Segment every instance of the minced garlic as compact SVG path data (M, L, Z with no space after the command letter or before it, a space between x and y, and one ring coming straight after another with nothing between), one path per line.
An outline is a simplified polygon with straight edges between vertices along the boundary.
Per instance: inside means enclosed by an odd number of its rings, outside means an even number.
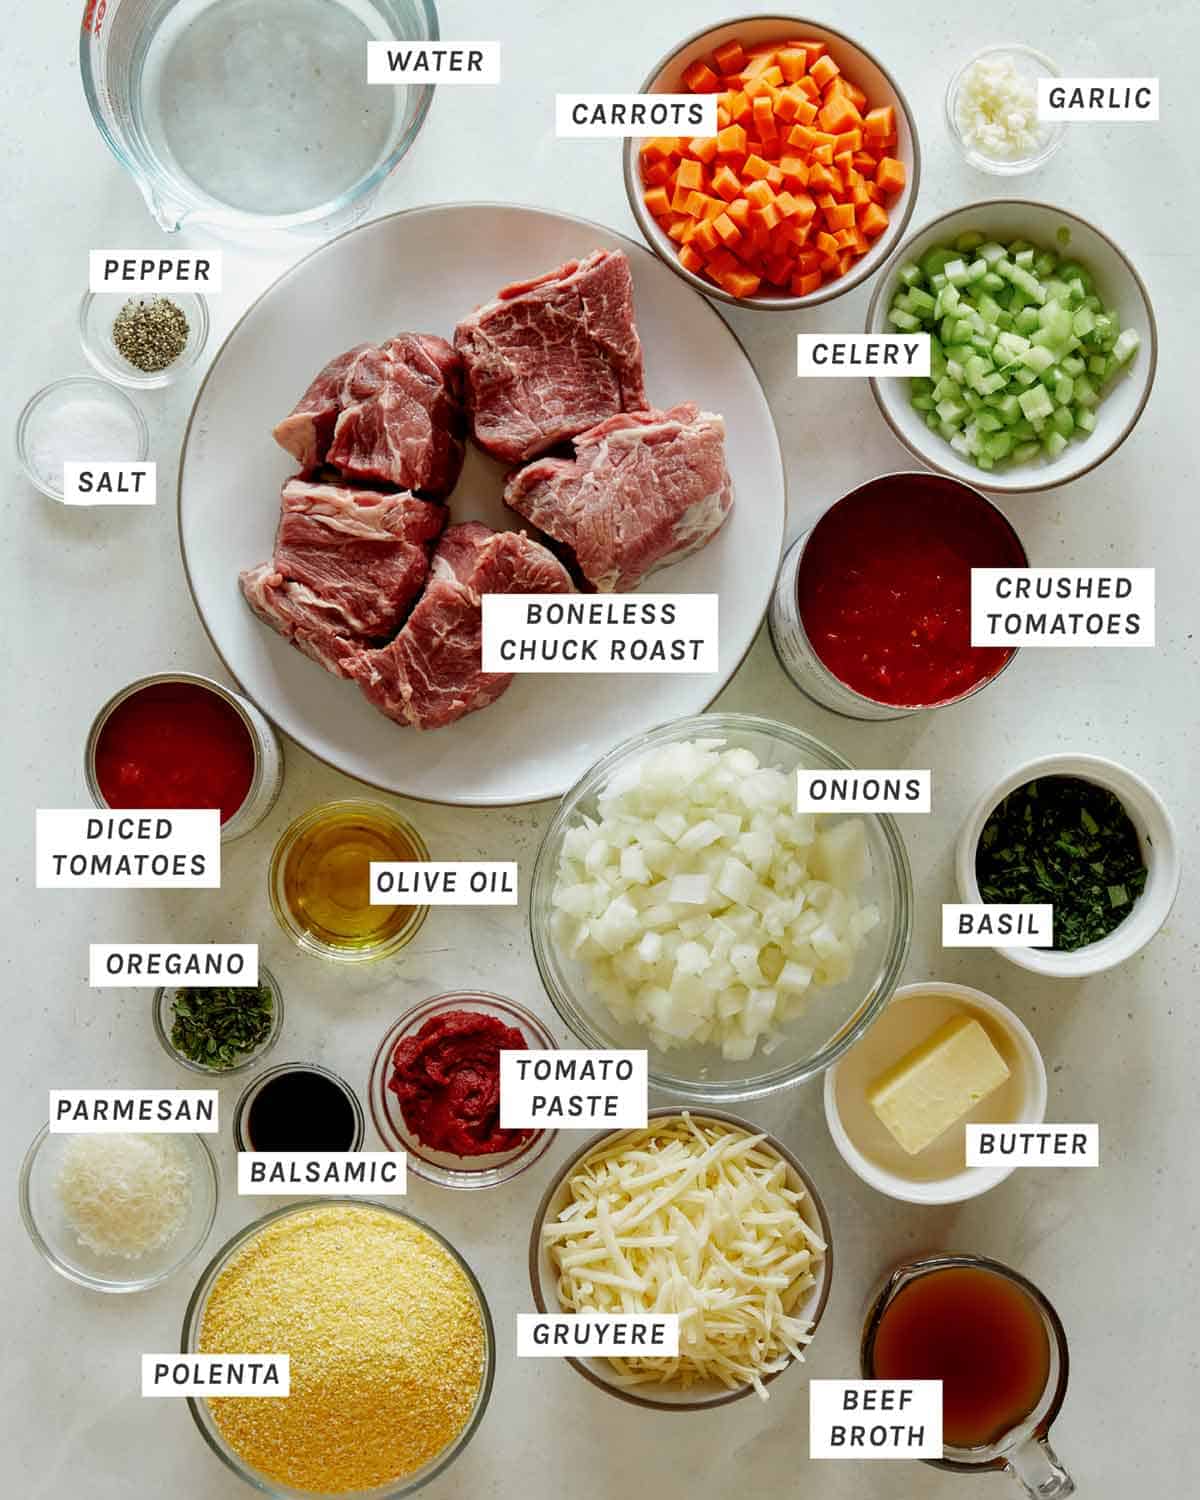
M335 1494L372 1488L407 1477L442 1452L462 1432L475 1407L484 1368L485 1336L479 1301L462 1269L434 1237L413 1223L370 1205L331 1204L284 1216L252 1237L214 1283L202 1318L200 1352L290 1354L290 1395L285 1398L216 1398L209 1403L218 1430L243 1460L266 1477L315 1494Z
M1037 86L1035 78L1020 71L1011 56L1000 55L978 58L966 71L959 86L955 108L956 122L966 146L996 161L1018 161L1036 153L1044 140L1044 128L1037 118Z

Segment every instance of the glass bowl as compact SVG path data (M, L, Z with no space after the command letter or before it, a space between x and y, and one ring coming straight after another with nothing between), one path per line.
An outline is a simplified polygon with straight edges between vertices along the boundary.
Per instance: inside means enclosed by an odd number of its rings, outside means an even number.
M830 1295L833 1270L833 1245L830 1224L822 1201L803 1165L778 1139L739 1117L719 1110L697 1109L687 1111L696 1122L716 1121L757 1137L786 1164L788 1185L805 1193L803 1217L827 1246L819 1274L806 1303L796 1308L795 1315L807 1318L814 1336ZM529 1247L529 1274L534 1305L539 1313L556 1313L562 1311L557 1292L558 1274L543 1240L543 1225L557 1218L568 1198L568 1179L578 1164L593 1153L613 1145L621 1136L637 1132L618 1131L590 1138L559 1170L535 1211ZM673 1412L711 1409L742 1399L755 1389L749 1384L731 1390L717 1382L687 1388L644 1385L629 1388L616 1382L606 1359L566 1357L566 1361L590 1383L621 1400L643 1408ZM684 1112L674 1106L649 1110L648 1121L676 1119ZM767 1386L794 1367L794 1359L782 1370L762 1377Z
M1060 77L1060 70L1050 58L1036 49L1020 44L1001 44L987 47L975 53L952 76L946 92L945 110L950 133L968 165L982 171L1002 176L1022 175L1040 167L1056 153L1065 139L1066 127L1063 121L1042 121L1043 132L1040 145L1027 156L1010 159L990 157L965 141L958 119L958 104L967 74L976 63L1007 58L1014 63L1018 74L1033 81L1043 77Z
M150 447L149 429L141 411L125 392L110 381L91 376L72 376L53 382L36 392L25 405L18 419L15 438L17 456L28 479L42 493L61 502L64 498L64 489L42 474L35 465L33 453L40 434L55 425L63 409L73 401L84 398L106 405L131 427L134 437L133 450L121 461L142 462L148 458ZM86 461L96 455L80 454L74 457L79 461Z
M114 321L128 301L151 300L157 293L141 297L135 294L115 293L95 294L89 291L81 299L78 319L80 339L83 351L90 364L105 378L129 387L146 389L166 387L195 366L207 343L210 323L206 299L202 295L188 292L171 292L162 295L181 309L187 319L189 331L184 348L176 358L162 370L150 372L140 370L122 355L116 347L112 333Z
M484 1363L474 1409L458 1436L422 1468L403 1479L370 1489L340 1492L344 1500L397 1500L418 1490L443 1471L458 1457L477 1430L489 1403L495 1375L495 1333L488 1303L479 1281L461 1254L444 1236L420 1218L385 1203L372 1200L323 1196L290 1204L252 1222L233 1235L216 1254L201 1275L186 1308L181 1339L182 1353L197 1353L207 1301L215 1283L244 1246L266 1226L282 1218L320 1208L333 1207L363 1209L389 1214L415 1225L437 1241L462 1271L477 1299L484 1337ZM213 1421L207 1400L188 1397L187 1404L201 1436L220 1460L242 1480L275 1500L306 1500L317 1492L295 1489L252 1468L226 1440ZM363 1317L369 1316L369 1308L363 1308Z
M187 1132L170 1135L187 1157L191 1169L192 1197L188 1215L177 1236L159 1250L135 1259L101 1255L80 1244L59 1200L56 1184L64 1148L71 1134L50 1132L48 1124L39 1131L26 1154L19 1176L19 1198L22 1217L32 1242L52 1268L67 1279L92 1290L114 1293L139 1292L160 1284L182 1267L205 1243L214 1222L218 1199L218 1172L210 1149L202 1135Z
M428 862L430 855L422 837L406 818L390 805L370 799L344 799L315 807L294 820L279 838L273 853L269 873L269 893L273 911L281 927L303 951L334 962L351 963L375 961L392 955L404 948L417 933L428 915L429 906L413 906L405 925L382 941L357 947L333 945L305 927L290 910L286 897L284 880L288 858L298 839L326 817L339 813L351 814L357 810L372 818L390 822L403 841L410 846L416 859Z
M438 995L410 1009L387 1030L374 1057L368 1085L369 1107L376 1131L389 1150L405 1150L409 1167L414 1174L445 1187L485 1188L508 1181L541 1159L557 1135L557 1131L534 1130L525 1142L507 1152L475 1157L462 1157L430 1149L407 1127L397 1096L387 1087L392 1055L398 1041L415 1035L429 1019L454 1011L473 1011L492 1016L521 1032L529 1050L553 1050L557 1043L535 1015L515 1002L495 994L476 990Z
M599 791L613 778L651 750L694 738L721 739L727 747L751 749L763 765L784 769L851 769L842 756L793 726L750 715L713 713L676 720L623 743L597 762L565 796L544 834L532 874L530 924L535 961L551 1002L568 1028L591 1048L648 1048L648 1083L654 1088L716 1104L761 1097L820 1074L850 1047L883 1009L898 984L911 941L912 891L909 864L895 820L889 815L864 815L872 872L859 894L879 908L881 920L859 952L851 978L839 985L815 991L805 1015L787 1024L781 1040L768 1056L760 1049L747 1061L725 1061L716 1047L685 1045L664 1052L653 1046L643 1026L617 1021L600 998L588 992L583 966L560 952L552 934L552 896L564 835L585 816L595 816Z
M166 1052L180 1066L192 1072L216 1078L227 1077L243 1072L262 1060L278 1040L283 1025L283 999L278 983L268 969L259 965L259 982L270 990L272 1001L272 1022L266 1035L256 1047L242 1055L240 1060L227 1067L212 1066L197 1062L185 1056L176 1048L171 1039L173 998L177 995L188 991L177 986L165 986L156 990L152 1003L152 1018L156 1036ZM220 986L235 988L239 986Z
M239 1151L254 1151L248 1132L247 1114L255 1098L266 1084L283 1074L293 1071L304 1071L321 1075L338 1086L350 1102L355 1122L354 1136L348 1150L361 1151L365 1135L365 1115L354 1089L336 1073L313 1062L293 1061L279 1064L258 1075L245 1086L235 1106L232 1125L235 1148Z

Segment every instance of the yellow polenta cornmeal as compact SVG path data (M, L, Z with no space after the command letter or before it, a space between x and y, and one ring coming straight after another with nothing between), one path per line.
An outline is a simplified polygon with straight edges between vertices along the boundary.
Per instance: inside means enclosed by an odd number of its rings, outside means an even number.
M285 1398L213 1398L209 1406L222 1436L251 1467L294 1488L327 1494L366 1489L405 1477L436 1456L457 1437L471 1416L483 1376L485 1340L479 1301L462 1269L434 1237L410 1222L376 1208L341 1204L309 1209L272 1222L247 1242L211 1288L200 1332L200 1352L290 1354L290 1395Z

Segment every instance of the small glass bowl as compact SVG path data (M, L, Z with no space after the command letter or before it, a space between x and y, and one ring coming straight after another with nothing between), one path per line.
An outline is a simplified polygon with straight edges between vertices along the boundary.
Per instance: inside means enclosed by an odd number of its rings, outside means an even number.
M494 1017L521 1032L529 1050L553 1050L557 1044L541 1022L532 1013L515 1002L490 992L465 991L438 995L410 1009L389 1028L375 1054L368 1083L369 1108L377 1132L387 1149L405 1151L412 1173L442 1186L460 1188L488 1188L513 1179L541 1158L555 1139L557 1131L535 1131L520 1145L507 1152L477 1157L460 1157L428 1148L407 1126L398 1099L388 1086L392 1055L399 1040L414 1036L430 1019L454 1011L477 1012Z
M412 849L416 859L426 861L430 858L426 843L408 820L389 804L368 799L346 799L317 806L294 820L279 838L273 853L269 873L269 893L273 911L281 927L302 950L317 957L341 963L369 962L391 956L406 946L417 933L428 915L429 906L414 906L406 924L383 942L361 947L341 947L327 942L302 925L290 910L286 898L284 879L288 857L298 838L330 814L361 810L372 817L388 819Z
M565 1025L589 1048L647 1048L650 1088L716 1105L762 1097L819 1075L850 1047L882 1011L897 986L912 941L912 874L895 818L886 814L863 814L872 871L861 895L879 908L881 920L858 953L852 975L841 984L815 991L804 1015L787 1023L776 1047L767 1055L760 1046L748 1061L726 1061L717 1046L690 1044L663 1051L654 1046L644 1026L617 1020L603 1001L589 990L585 965L561 951L553 936L553 895L564 837L584 816L596 817L599 795L605 786L654 749L693 739L720 740L728 748L750 748L763 765L782 769L845 770L851 767L839 754L794 726L751 715L713 712L670 722L617 746L593 766L566 795L544 833L531 880L530 929L535 962L551 1002Z
M155 993L152 1004L152 1018L156 1036L166 1052L180 1066L189 1071L211 1077L228 1077L245 1071L262 1060L275 1044L282 1029L284 1008L281 990L273 975L264 966L259 965L259 983L268 986L272 1000L272 1020L266 1036L250 1051L242 1055L240 1060L227 1067L212 1066L194 1061L180 1053L171 1040L173 999L177 994L188 992L178 986L161 987Z
M488 1407L495 1379L496 1337L489 1306L480 1282L459 1251L439 1231L411 1213L382 1202L340 1197L319 1197L289 1204L244 1226L225 1243L202 1272L186 1308L180 1345L183 1354L198 1353L204 1317L212 1290L231 1262L267 1226L283 1218L325 1208L342 1208L392 1215L424 1231L443 1248L463 1273L477 1301L484 1338L483 1366L473 1409L461 1431L445 1448L414 1473L365 1491L344 1492L343 1500L397 1500L416 1491L453 1464L476 1432ZM251 1466L224 1437L214 1420L208 1399L188 1397L187 1405L203 1440L226 1467L255 1490L276 1500L305 1500L322 1492L295 1489ZM363 1305L360 1316L370 1317L370 1307Z
M1041 144L1028 156L1010 159L989 157L967 143L958 121L958 100L968 72L978 62L1003 58L1012 60L1020 74L1035 81L1042 77L1061 77L1058 66L1047 56L1034 48L1021 44L998 44L982 49L970 57L951 78L946 94L945 109L950 133L969 166L994 175L1013 176L1029 173L1047 162L1062 145L1067 130L1063 121L1044 121Z
M825 1207L810 1177L795 1155L779 1140L743 1118L718 1110L694 1107L686 1112L700 1124L710 1121L733 1127L748 1136L763 1136L762 1144L785 1164L787 1187L804 1192L802 1216L826 1246L816 1282L793 1315L808 1319L810 1336L814 1338L831 1293L834 1253L831 1227ZM594 1386L632 1405L665 1412L685 1412L716 1408L744 1398L755 1389L750 1383L731 1390L715 1380L706 1385L625 1385L618 1382L607 1358L567 1358L566 1362ZM539 1313L562 1313L557 1287L560 1279L544 1240L543 1226L557 1219L568 1198L569 1176L585 1159L635 1132L619 1131L592 1137L558 1170L534 1214L529 1247L528 1264L533 1304ZM683 1112L679 1107L662 1107L648 1111L648 1123L677 1119ZM798 1361L792 1360L782 1369L762 1377L765 1386L784 1376Z
M22 410L18 419L15 439L17 456L28 479L42 493L61 502L64 498L64 489L57 489L39 473L33 461L32 451L40 431L55 424L63 407L75 399L86 397L109 406L131 424L136 435L136 451L129 453L127 462L143 462L148 458L150 447L149 429L142 413L130 397L112 382L91 376L71 376L48 384L33 395ZM95 456L82 453L74 457L79 461L86 461Z
M295 1071L311 1072L322 1076L339 1086L350 1102L355 1122L354 1136L347 1150L360 1151L365 1137L365 1116L360 1102L354 1090L340 1075L316 1063L304 1061L292 1061L279 1064L258 1075L246 1085L238 1099L233 1116L232 1127L235 1147L239 1152L256 1150L249 1137L247 1116L254 1100L266 1084L283 1074Z
M22 1217L33 1243L51 1267L67 1279L89 1289L109 1293L128 1293L146 1290L165 1281L190 1260L208 1238L216 1215L219 1188L216 1164L204 1136L189 1131L170 1136L187 1156L191 1170L192 1198L187 1217L175 1238L159 1250L133 1260L101 1255L80 1244L60 1200L56 1186L63 1150L71 1134L50 1132L48 1124L38 1132L23 1161L19 1179L19 1198Z
M188 322L187 340L180 354L162 370L151 372L141 371L117 350L112 333L114 321L128 301L149 301L159 294L146 294L108 292L97 294L88 291L81 300L78 319L79 335L84 355L92 366L104 377L125 386L144 389L161 388L171 384L195 366L207 343L210 325L207 301L202 294L187 292L176 292L161 294L180 308Z

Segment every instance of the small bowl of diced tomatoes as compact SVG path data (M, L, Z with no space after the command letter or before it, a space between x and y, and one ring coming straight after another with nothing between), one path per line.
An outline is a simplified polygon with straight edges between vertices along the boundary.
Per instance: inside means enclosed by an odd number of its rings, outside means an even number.
M624 144L624 174L630 206L648 243L677 273L705 295L735 305L772 310L812 307L849 291L881 268L903 235L915 204L921 169L916 127L903 94L887 70L861 45L827 26L778 15L732 20L694 34L655 66L641 87L644 94L716 95L715 135L629 137Z

